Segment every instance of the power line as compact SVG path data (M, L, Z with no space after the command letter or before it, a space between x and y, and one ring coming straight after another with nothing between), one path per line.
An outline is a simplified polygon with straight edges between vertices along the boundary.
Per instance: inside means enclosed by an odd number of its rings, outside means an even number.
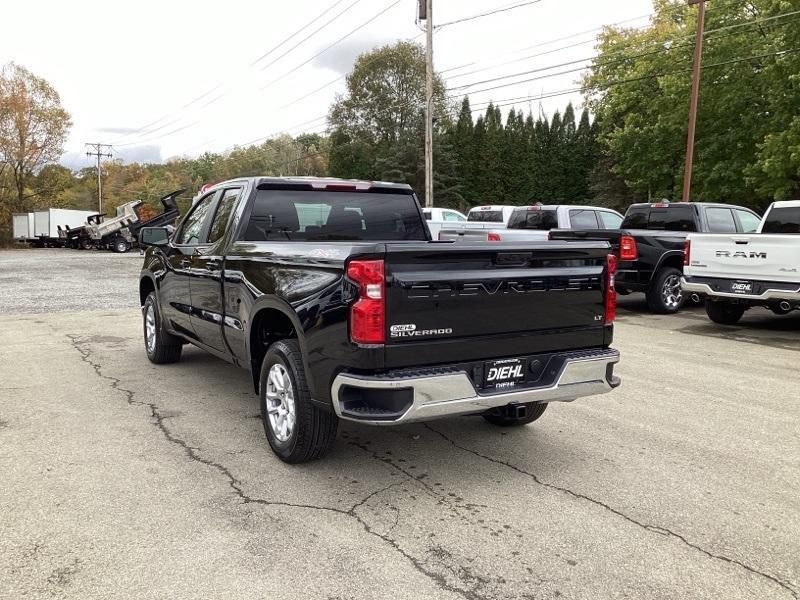
M521 48L495 56L494 58L500 58L528 50L549 45L558 42L576 38L580 36L599 31L607 27L614 27L635 21L654 16L655 12L647 14L606 25L602 25L594 28L556 38ZM447 68L438 72L441 74L479 64L484 60L478 60L452 67ZM596 36L588 40L581 43L588 43L596 40Z
M527 6L541 2L541 0L528 0L530 1L523 2L508 6L503 7L466 17L461 18L436 25L437 30L448 26L478 19L500 13L509 11L518 8Z
M331 11L337 6L344 2L344 0L338 0L330 6L316 17L307 23L269 50L251 62L249 66L252 67L268 56L314 23ZM318 28L314 33L319 32ZM346 12L352 5L345 10Z
M347 12L363 0L354 0L351 4L328 21L319 28L300 41L268 64L261 66L260 70L263 71L270 67L282 58L301 45L338 18L343 14Z
M317 58L355 33L368 25L400 3L403 0L395 0L376 14L331 44L308 59L282 75L276 79L269 82L259 89L263 90L282 80Z
M252 67L324 16L346 0L338 0L326 9L275 46L250 63L249 67ZM149 129L175 113L168 114L137 129L124 135L120 140L141 133L148 135L165 128L178 121L181 117L157 128ZM361 0L355 0L346 8L289 50L280 56L277 60L284 57L289 52L329 25ZM180 107L177 111L182 111L212 94L224 86L226 82L224 81L196 97ZM226 94L223 93L200 107L200 109L218 100ZM271 65L277 61L272 61Z
M560 67L588 61L597 57L593 56L521 72L474 82L451 88L448 91L465 90L474 86L549 70ZM669 42L660 41L652 44L660 46L658 49L627 56L618 59L595 63L593 67L607 66L646 56L664 53L677 49L691 46L691 43L673 45ZM583 71L586 67L578 68L512 82L479 90L473 90L469 93L475 94L552 77ZM725 35L718 35L707 39L719 39L736 33L730 33L734 29L746 26L760 25L764 22L774 20L778 18L800 14L799 10L766 19L722 27L706 32L709 34L713 32L728 31ZM610 55L623 55L626 49L620 49ZM793 19L777 25L779 26L789 24L799 19ZM685 39L681 36L678 40Z
M599 84L554 91L535 96L524 96L491 102L479 103L487 105L479 108L473 108L471 112L483 111L489 104L498 107L503 107L541 99L576 93L580 93L594 90L601 91L619 85L623 85L671 75L690 72L691 68L676 70L648 74L643 76L610 82L606 84ZM739 58L706 65L702 65L702 71L709 69L765 58L792 54L800 51L800 47L780 50L775 52Z

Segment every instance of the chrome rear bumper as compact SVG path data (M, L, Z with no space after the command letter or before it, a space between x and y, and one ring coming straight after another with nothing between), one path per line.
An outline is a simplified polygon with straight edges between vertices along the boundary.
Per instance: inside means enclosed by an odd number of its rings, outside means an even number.
M568 355L552 385L544 387L532 387L492 393L479 393L466 371L458 371L411 377L378 376L374 377L342 373L335 378L332 387L333 408L339 417L347 420L374 425L392 425L458 415L475 414L511 404L542 403L557 401L571 401L581 397L606 393L617 387L621 381L612 374L614 364L618 363L620 356L617 350L607 349ZM413 397L409 407L401 413L385 419L359 418L343 410L342 391L348 388L363 391L368 394L370 390L397 391L412 391Z
M729 298L761 302L785 300L790 301L800 301L800 288L796 290L784 289L768 289L757 295L750 295L716 291L709 285L705 283L690 282L683 277L681 279L681 288L685 291L702 294L712 297Z

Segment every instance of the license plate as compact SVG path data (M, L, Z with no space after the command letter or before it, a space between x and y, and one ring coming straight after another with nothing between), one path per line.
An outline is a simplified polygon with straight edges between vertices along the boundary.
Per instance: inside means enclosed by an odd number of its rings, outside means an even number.
M500 389L514 386L525 378L525 365L523 359L506 359L502 360L492 361L484 363L484 388L491 389Z
M753 282L745 281L735 281L731 283L731 292L737 294L753 294Z

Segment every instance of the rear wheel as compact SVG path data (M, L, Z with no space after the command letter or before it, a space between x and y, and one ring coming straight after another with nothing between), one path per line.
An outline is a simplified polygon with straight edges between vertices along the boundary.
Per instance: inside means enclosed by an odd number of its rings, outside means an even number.
M121 238L117 238L114 242L112 246L114 251L118 253L124 253L128 251L130 246L127 241Z
M148 359L155 364L165 364L177 362L181 358L182 344L180 339L168 333L164 329L155 292L151 292L147 297L143 309L143 322L145 349Z
M525 404L502 407L488 411L482 415L485 420L492 424L505 427L525 425L533 422L540 418L547 408L547 403L527 403Z
M708 317L715 323L727 325L734 325L740 320L746 310L745 306L728 302L718 302L706 300L705 306Z
M327 454L335 441L338 425L338 417L331 411L325 411L312 402L305 374L300 347L296 340L281 340L271 345L262 363L259 391L262 420L266 436L273 451L284 462L295 464L315 460Z
M91 240L89 239L82 239L80 243L80 247L85 250L88 250L93 248L94 246Z
M671 267L666 267L659 270L655 275L649 289L646 294L647 303L649 307L653 312L663 314L671 314L677 312L683 306L685 299L680 283L681 273L678 269Z

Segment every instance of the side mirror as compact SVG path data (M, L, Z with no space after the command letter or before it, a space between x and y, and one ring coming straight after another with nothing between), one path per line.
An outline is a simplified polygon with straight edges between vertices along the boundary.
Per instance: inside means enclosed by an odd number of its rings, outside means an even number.
M152 246L161 247L168 245L170 236L170 231L165 227L143 227L139 233L139 246L146 247Z

